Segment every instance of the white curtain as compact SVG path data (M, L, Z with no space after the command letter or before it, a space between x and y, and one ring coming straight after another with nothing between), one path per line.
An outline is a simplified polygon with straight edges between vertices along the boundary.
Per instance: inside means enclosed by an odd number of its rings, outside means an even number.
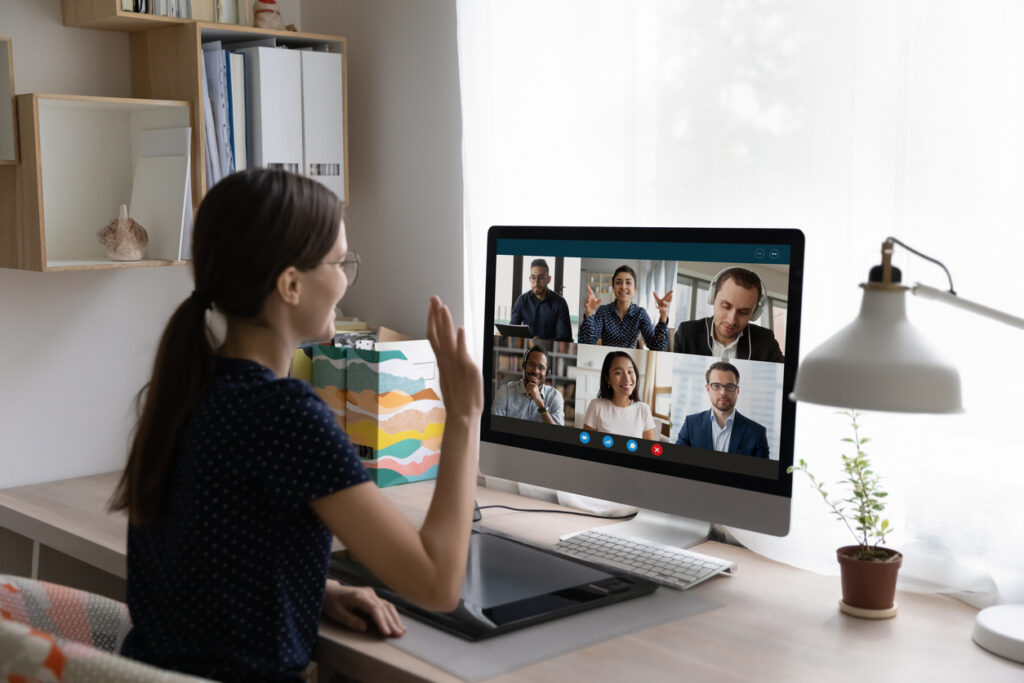
M811 0L626 1L616 0L470 0L458 3L460 71L463 103L468 330L478 334L484 287L483 259L486 229L493 224L722 226L797 226L807 237L800 350L804 355L854 317L860 302L859 288L888 234L946 263L960 295L1018 315L1024 314L1024 287L1018 270L1024 250L1024 4L1014 0L848 2ZM1015 426L1024 402L1024 333L934 302L910 298L910 319L961 368L966 415L947 417L866 413L861 433L872 438L867 449L890 492L891 545L905 552L904 585L957 592L975 603L1024 599L1024 431ZM792 532L783 539L736 531L743 544L772 557L820 571L836 571L833 550L850 539L806 481L794 480ZM836 481L847 422L831 410L802 404L797 409L796 451L826 483ZM896 261L907 280L946 287L939 268L897 248Z

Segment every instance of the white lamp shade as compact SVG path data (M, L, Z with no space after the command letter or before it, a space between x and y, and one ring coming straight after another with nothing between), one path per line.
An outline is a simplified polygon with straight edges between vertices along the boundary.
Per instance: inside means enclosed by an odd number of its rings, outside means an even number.
M795 386L791 399L852 409L917 413L962 413L960 378L956 368L933 351L926 338L910 324L906 317L906 289L865 289L859 316L808 355L799 365Z

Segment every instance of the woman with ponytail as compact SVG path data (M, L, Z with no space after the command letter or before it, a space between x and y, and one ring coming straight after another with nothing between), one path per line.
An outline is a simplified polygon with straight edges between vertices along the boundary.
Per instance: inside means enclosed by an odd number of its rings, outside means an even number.
M482 402L482 379L467 350L464 332L436 296L429 301L428 335L437 360L447 415L435 495L419 531L370 482L351 443L327 407L306 383L287 377L293 351L303 340L324 341L333 338L335 306L356 278L359 258L348 250L340 201L320 183L282 171L259 169L229 175L207 193L197 212L193 238L194 289L173 314L160 340L151 379L137 399L139 415L124 472L110 507L129 514L127 598L133 624L121 652L161 667L226 681L301 681L315 643L321 612L356 630L366 630L370 619L382 634L398 637L405 632L395 608L368 589L347 587L325 579L332 533L389 587L430 610L452 610L458 603L468 550ZM210 324L215 316L224 332L216 338Z

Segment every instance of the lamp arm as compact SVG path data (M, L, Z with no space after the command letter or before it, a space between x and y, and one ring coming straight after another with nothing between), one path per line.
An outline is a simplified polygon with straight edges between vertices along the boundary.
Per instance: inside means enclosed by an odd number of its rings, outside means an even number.
M915 283L911 290L913 294L925 298L938 300L950 305L967 310L976 314L996 320L1011 326L1024 329L1024 318L1013 316L993 308L969 301L949 292L941 290L919 283Z

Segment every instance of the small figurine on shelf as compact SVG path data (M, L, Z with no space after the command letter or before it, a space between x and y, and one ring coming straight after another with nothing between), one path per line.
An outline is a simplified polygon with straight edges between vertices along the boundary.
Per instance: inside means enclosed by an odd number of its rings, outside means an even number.
M286 27L284 23L277 5L276 0L255 0L253 7L253 12L254 26L261 28L281 30L294 30L296 29Z
M116 261L130 261L141 260L143 256L143 249L148 243L148 236L145 229L133 219L129 217L126 205L122 204L120 208L119 217L111 221L104 229L100 230L97 234L100 243L104 245L110 258Z

